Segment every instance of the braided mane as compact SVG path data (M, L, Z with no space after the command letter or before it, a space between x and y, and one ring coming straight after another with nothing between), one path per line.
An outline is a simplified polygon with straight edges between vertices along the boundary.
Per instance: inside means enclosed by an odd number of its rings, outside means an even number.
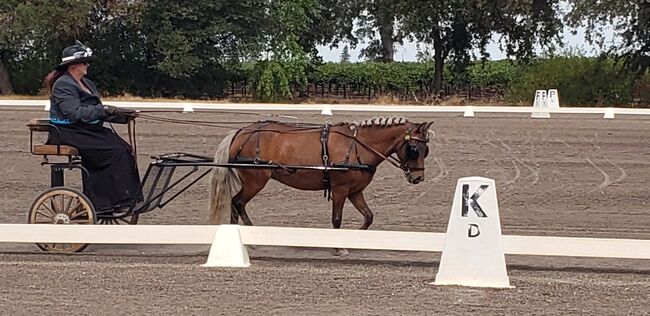
M354 122L341 122L332 126L347 126L350 130L354 130L358 128L369 127L389 127L399 125L403 125L409 122L406 118L402 117L372 117L374 118L367 119L360 122L352 121ZM259 121L259 123L265 122L306 129L313 128L321 128L323 124L313 123L308 123L290 122L270 120L266 120L262 121Z
M370 127L375 126L386 127L398 125L404 125L409 121L405 118L401 117L372 117L374 118L367 119L359 123L355 122L345 122L341 124L349 125L350 129L354 129L358 127Z

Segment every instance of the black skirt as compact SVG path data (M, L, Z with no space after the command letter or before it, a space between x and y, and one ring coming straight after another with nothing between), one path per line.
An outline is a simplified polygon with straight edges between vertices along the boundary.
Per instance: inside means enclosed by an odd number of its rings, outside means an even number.
M49 135L48 144L61 144L73 146L78 148L82 161L82 165L87 169L89 174L82 173L84 193L91 201L97 211L115 208L131 206L135 199L141 197L140 189L140 182L137 164L130 145L111 129L104 127L100 124L95 125L87 124L57 125L59 133L51 131Z

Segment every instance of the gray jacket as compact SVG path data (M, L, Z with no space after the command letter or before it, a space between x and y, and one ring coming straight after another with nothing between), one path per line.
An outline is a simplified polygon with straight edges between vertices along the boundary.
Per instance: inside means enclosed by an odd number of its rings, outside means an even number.
M85 77L81 79L90 90L91 94L88 93L81 88L73 77L67 72L57 79L53 86L50 98L50 120L56 124L67 124L80 123L93 124L102 123L106 116L106 112L101 102L99 93L94 83Z

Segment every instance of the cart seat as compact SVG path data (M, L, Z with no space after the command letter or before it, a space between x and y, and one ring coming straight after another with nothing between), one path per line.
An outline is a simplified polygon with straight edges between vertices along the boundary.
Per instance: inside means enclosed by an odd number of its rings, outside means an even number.
M77 148L72 146L66 145L58 145L36 144L32 144L32 154L37 155L50 155L73 156L78 156L79 152ZM27 125L31 133L32 132L49 132L51 127L50 119L31 119ZM32 141L30 135L30 144Z
M48 119L30 119L29 123L26 125L28 126L30 131L35 132L49 132L50 128L50 120Z
M65 145L33 145L32 153L36 155L54 155L75 156L79 155L78 149L76 147Z

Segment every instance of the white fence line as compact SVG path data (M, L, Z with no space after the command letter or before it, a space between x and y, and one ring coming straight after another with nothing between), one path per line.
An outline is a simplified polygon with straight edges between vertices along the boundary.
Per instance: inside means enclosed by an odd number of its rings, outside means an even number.
M80 243L103 244L212 244L217 226L199 225L137 225L133 226L25 224L0 224L0 243ZM444 249L445 233L386 231L363 231L359 230L248 226L239 227L243 244L252 245L300 247L340 248L386 250L440 252ZM503 235L503 244L505 253L515 255L528 255L644 259L650 259L650 240L586 238Z
M176 110L181 111L190 107L195 111L214 111L237 110L262 111L321 111L325 108L329 108L333 111L374 112L427 113L464 113L469 109L478 113L528 113L539 112L565 114L604 114L609 113L614 114L643 115L650 115L650 109L601 107L597 108L568 107L554 108L541 108L513 106L425 106L403 105L377 105L355 104L284 104L262 103L212 103L190 102L139 102L105 101L105 103L120 107L135 109L162 110ZM25 107L44 108L49 104L49 100L0 100L0 107Z

